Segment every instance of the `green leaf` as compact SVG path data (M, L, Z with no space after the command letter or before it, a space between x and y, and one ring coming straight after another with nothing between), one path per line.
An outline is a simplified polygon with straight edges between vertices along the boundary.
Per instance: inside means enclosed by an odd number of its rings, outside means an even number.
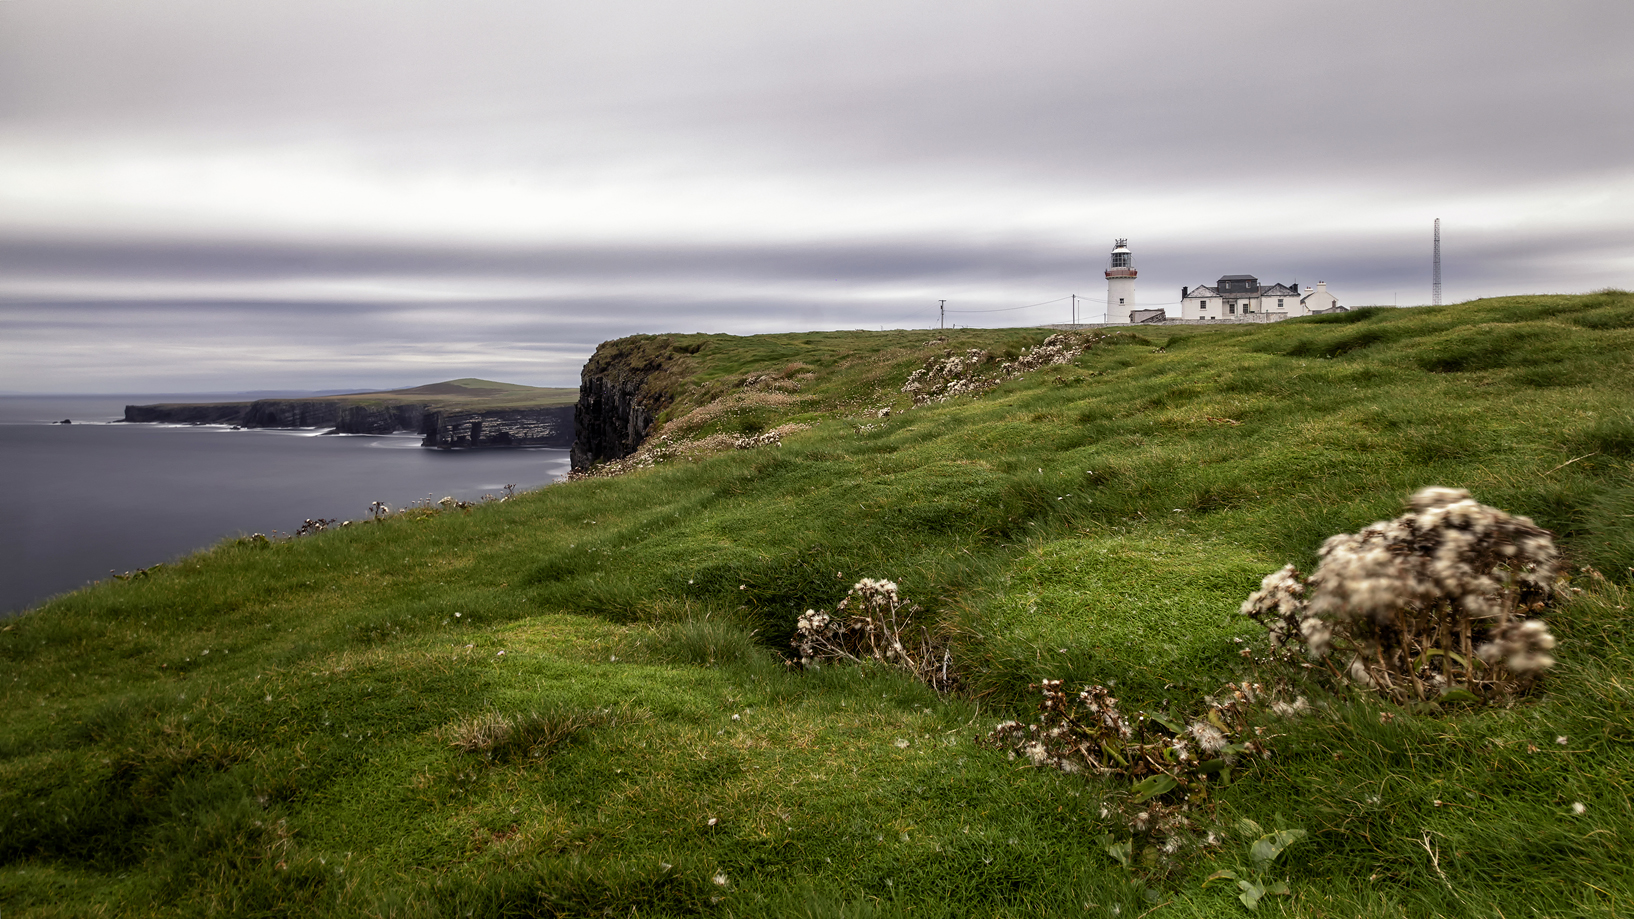
M1263 897L1266 892L1264 888L1256 884L1243 880L1238 880L1238 885L1242 892L1238 897L1250 911L1257 910L1259 900Z
M1242 835L1256 838L1265 834L1264 829L1256 822L1250 819L1243 818L1238 821L1237 826L1238 830Z
M1180 723L1164 715L1156 714L1148 714L1149 718L1172 733L1178 735L1185 733L1185 727Z
M1171 776L1165 773L1160 773L1149 777L1133 787L1134 796L1133 800L1138 803L1167 792L1177 787L1177 781Z
M1440 697L1440 702L1457 703L1477 703L1481 701L1480 697L1466 689L1460 688L1453 688L1443 693Z
M1212 881L1225 879L1228 880L1237 880L1238 876L1232 869L1221 869L1214 872L1207 877L1204 882L1205 887Z
M1288 884L1284 881L1279 881L1269 885L1266 889L1267 893L1279 895L1290 895L1291 893Z
M1262 869L1275 859L1289 846L1306 836L1306 831L1294 829L1284 829L1265 835L1255 841L1250 850L1250 858Z
M1120 766L1126 768L1129 766L1129 761L1121 754L1119 746L1106 741L1102 741L1100 746L1104 755L1115 762Z
M1213 759L1200 763L1197 768L1197 771L1202 774L1211 774L1221 772L1226 766L1226 762L1222 759Z
M1131 868L1132 840L1110 844L1106 846L1107 853L1126 869Z

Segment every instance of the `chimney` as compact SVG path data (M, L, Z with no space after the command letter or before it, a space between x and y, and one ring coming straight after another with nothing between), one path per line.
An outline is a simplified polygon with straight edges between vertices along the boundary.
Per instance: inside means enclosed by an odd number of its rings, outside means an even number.
M1189 288L1184 286L1182 288L1182 300L1186 299L1188 295Z
M1325 281L1319 280L1317 283L1317 288L1318 292L1325 293L1327 292L1326 283Z

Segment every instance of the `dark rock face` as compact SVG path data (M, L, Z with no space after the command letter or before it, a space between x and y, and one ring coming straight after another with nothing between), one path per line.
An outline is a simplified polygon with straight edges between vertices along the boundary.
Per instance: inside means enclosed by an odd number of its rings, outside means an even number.
M638 448L652 430L660 413L674 400L669 387L674 384L685 358L697 349L684 350L673 347L672 340L665 336L640 335L601 344L586 364L581 376L580 396L574 412L575 437L570 458L574 471L584 471L597 463L629 456Z
M400 430L417 430L425 406L406 404L385 404L349 403L334 401L258 400L247 407L239 423L246 427L273 428L304 427L332 427L336 433L364 434L382 434Z
M572 468L576 470L586 469L598 462L629 456L638 448L652 428L655 421L652 411L642 402L640 384L632 379L587 378L582 384L579 403L575 407L575 436L571 456Z
M573 446L574 409L572 405L546 408L501 410L432 412L425 413L420 430L426 437L422 445L447 448L456 447L541 446L564 448Z
M123 421L133 423L212 424L239 424L248 405L241 403L224 403L220 404L184 404L126 405Z

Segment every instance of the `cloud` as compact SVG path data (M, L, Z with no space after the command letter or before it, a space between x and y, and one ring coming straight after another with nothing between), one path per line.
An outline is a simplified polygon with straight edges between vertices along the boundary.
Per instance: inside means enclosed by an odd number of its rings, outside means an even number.
M1345 302L1422 302L1428 295L1430 221L1444 218L1447 298L1632 284L1634 62L1619 45L1634 20L1629 4L1469 4L830 2L676 4L647 0L593 3L417 0L229 4L192 0L0 3L0 389L173 388L322 387L423 381L446 371L564 384L598 340L641 331L731 331L930 324L938 298L976 311L1099 293L1105 252L1114 235L1133 239L1145 302L1160 303L1226 272L1330 283ZM1059 319L1034 311L958 314L976 324Z

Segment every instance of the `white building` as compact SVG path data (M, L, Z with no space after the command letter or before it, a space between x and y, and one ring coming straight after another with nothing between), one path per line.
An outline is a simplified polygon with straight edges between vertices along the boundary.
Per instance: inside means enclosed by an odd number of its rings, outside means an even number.
M1137 272L1133 264L1132 254L1127 246L1127 239L1115 239L1115 247L1111 254L1105 276L1107 280L1107 299L1105 322L1110 324L1130 322L1130 312L1135 309L1135 283Z
M1328 292L1326 281L1318 281L1315 288L1305 287L1305 296L1300 300L1302 311L1299 315L1311 315L1329 312L1341 311L1345 309L1339 305L1335 296Z
M1291 317L1342 310L1334 296L1328 293L1325 282L1319 281L1316 289L1306 288L1307 293L1302 298L1296 285L1276 283L1263 286L1256 277L1249 275L1228 275L1220 278L1215 286L1182 287L1182 320L1275 321Z

